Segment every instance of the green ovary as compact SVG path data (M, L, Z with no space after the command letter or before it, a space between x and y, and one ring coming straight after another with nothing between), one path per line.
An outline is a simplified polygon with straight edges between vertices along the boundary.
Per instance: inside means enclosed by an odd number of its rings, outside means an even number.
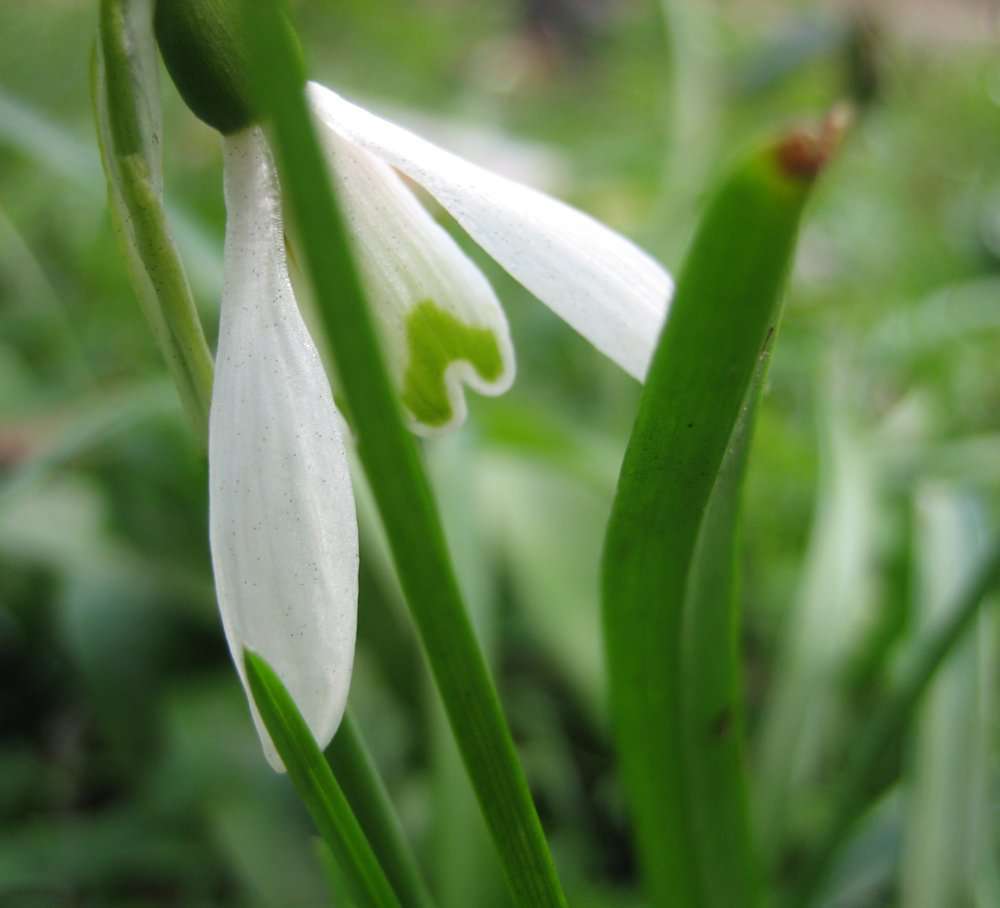
M450 363L457 361L469 362L483 381L494 381L502 375L503 363L496 337L490 329L469 326L447 311L440 308L431 300L422 300L407 314L406 325L408 363L403 379L402 401L415 419L426 426L443 426L452 419L453 411L445 383L445 372Z

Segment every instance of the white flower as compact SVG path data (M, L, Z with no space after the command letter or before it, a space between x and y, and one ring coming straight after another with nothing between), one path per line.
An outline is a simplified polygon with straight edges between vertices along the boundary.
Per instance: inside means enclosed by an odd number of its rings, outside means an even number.
M270 663L289 691L318 741L326 745L343 716L351 671L355 636L358 556L357 527L344 441L346 429L335 406L320 358L298 310L288 275L277 176L262 132L255 127L225 139L225 191L227 212L222 303L209 429L210 536L217 595L225 633L269 761L280 770L281 763L252 701L243 663L244 647L256 651Z
M347 430L336 409L322 363L297 306L289 276L278 179L264 132L257 126L224 137L227 222L222 312L210 425L211 544L223 625L244 685L243 648L260 652L282 679L321 746L329 742L343 715L350 678L356 623L358 547L356 521L344 443ZM356 258L400 398L413 430L426 436L459 425L465 417L464 384L490 396L504 392L514 379L514 357L506 319L485 276L419 203L396 172L400 171L429 192L491 257L591 343L638 379L644 377L673 286L665 271L637 247L585 215L545 195L481 169L352 104L312 82L307 89ZM254 709L253 713L270 762L282 766Z

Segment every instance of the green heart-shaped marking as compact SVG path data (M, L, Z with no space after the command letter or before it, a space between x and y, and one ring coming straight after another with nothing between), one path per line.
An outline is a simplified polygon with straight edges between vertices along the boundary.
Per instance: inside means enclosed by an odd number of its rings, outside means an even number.
M403 380L402 401L415 419L427 426L443 426L452 419L453 409L449 400L445 383L445 371L451 362L465 361L471 364L483 381L494 381L502 375L503 363L497 339L490 329L467 325L429 299L418 303L407 315L406 330L409 359Z

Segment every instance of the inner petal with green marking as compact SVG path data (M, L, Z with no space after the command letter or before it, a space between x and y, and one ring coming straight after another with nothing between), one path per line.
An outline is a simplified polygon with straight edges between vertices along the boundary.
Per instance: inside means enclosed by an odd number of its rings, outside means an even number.
M427 426L438 427L448 424L454 415L445 380L445 371L451 363L459 361L468 362L484 382L493 382L500 378L504 369L499 345L493 331L489 328L470 326L428 299L420 302L407 314L406 323L408 362L403 379L402 401L415 419Z

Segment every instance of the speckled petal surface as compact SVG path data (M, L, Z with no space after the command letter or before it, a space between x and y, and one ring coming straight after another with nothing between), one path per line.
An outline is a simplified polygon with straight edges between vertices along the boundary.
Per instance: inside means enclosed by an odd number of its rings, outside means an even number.
M256 127L225 138L225 189L227 213L222 309L210 421L210 534L217 595L228 644L245 687L242 651L248 647L265 657L285 684L321 746L329 742L343 715L350 681L356 629L358 546L356 517L344 441L346 429L334 405L321 360L299 313L288 276L277 175L263 133ZM251 710L269 762L279 771L283 767L248 693Z
M585 214L538 191L486 171L353 104L323 86L309 82L308 93L317 117L329 128L395 167L433 195L489 255L587 340L638 379L644 378L663 321L673 286L670 277L658 263L631 242Z
M514 356L507 320L487 279L444 229L437 224L390 165L321 124L320 135L368 299L378 323L388 365L412 429L422 435L434 435L460 425L466 416L464 385L487 395L497 395L509 389L515 374Z

